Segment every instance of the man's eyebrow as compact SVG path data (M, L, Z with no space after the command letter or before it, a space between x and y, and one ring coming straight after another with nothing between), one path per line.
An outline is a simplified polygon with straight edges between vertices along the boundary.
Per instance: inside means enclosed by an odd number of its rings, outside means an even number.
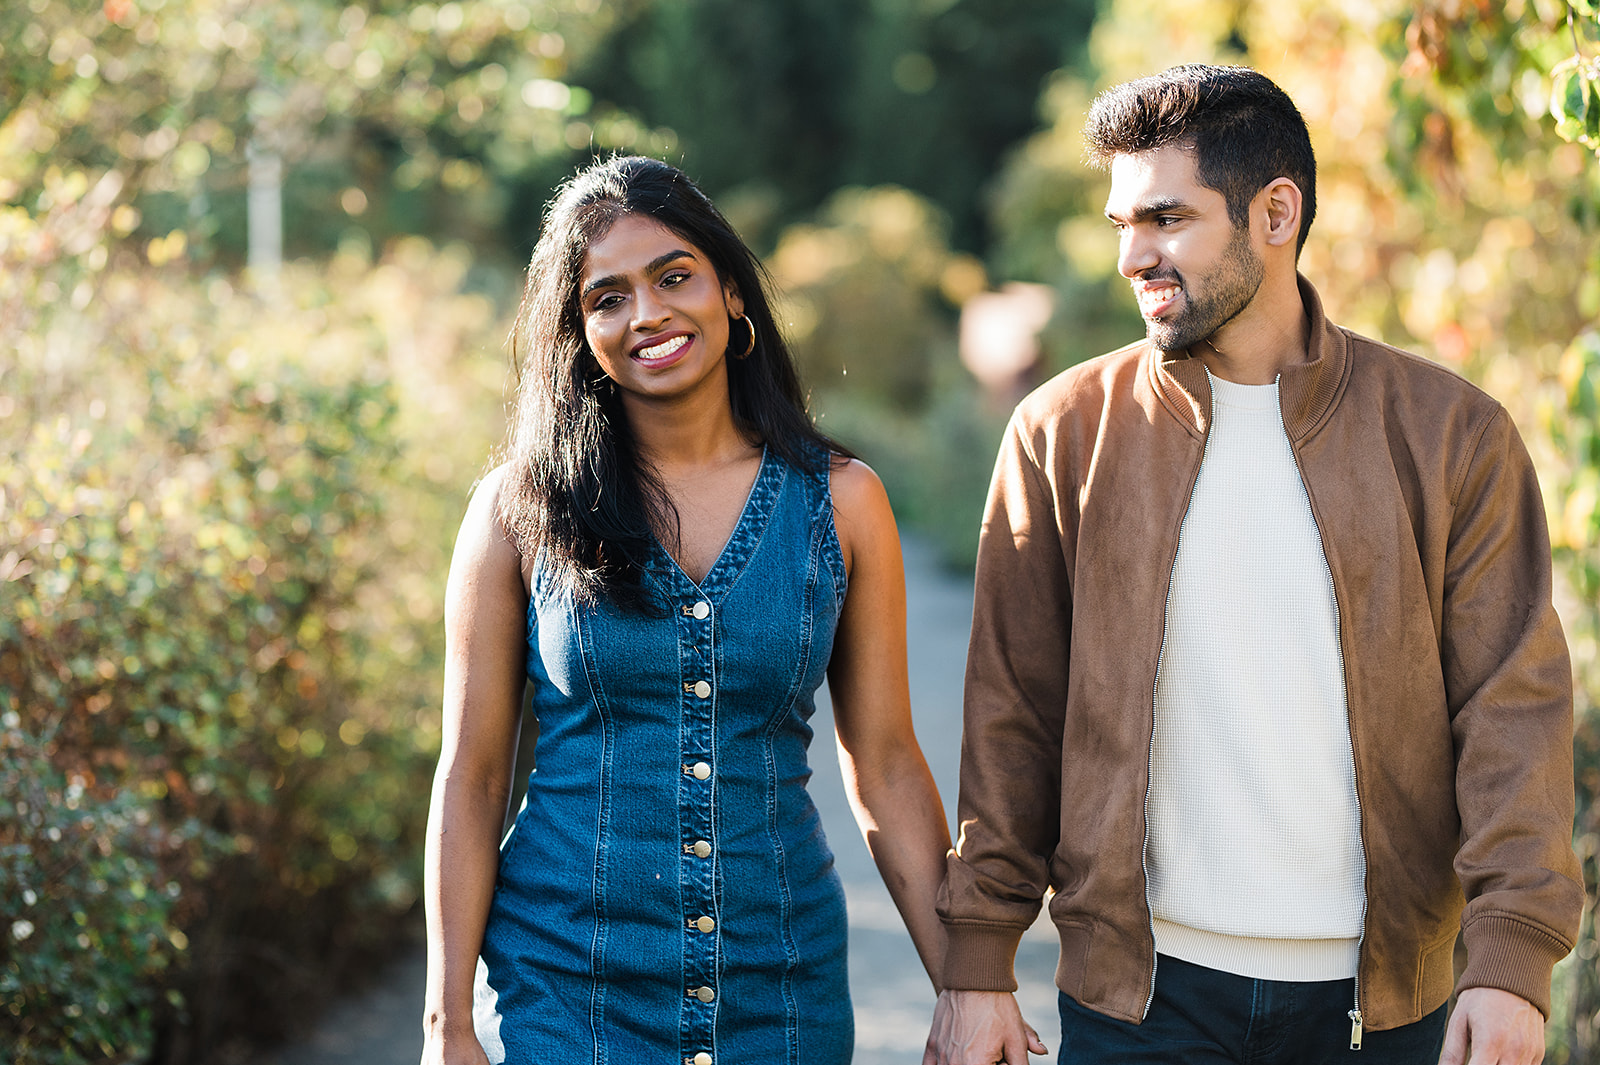
M1135 206L1127 220L1138 222L1158 215L1184 212L1192 209L1188 202L1175 197L1167 197ZM1106 217L1113 221L1121 220L1108 207L1105 213Z
M643 271L647 274L651 274L668 264L680 258L693 258L693 254L685 249L675 249L659 256L649 262ZM596 289L613 285L619 283L622 275L609 275L595 280L582 287L580 294L580 299Z

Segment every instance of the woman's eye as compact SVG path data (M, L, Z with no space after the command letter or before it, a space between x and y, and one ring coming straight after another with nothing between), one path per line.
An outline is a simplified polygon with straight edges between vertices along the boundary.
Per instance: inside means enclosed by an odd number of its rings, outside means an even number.
M671 286L676 285L688 280L689 276L688 272L684 271L673 271L664 276L661 283L666 286Z
M597 311L603 311L611 308L622 302L622 298L620 294L616 293L608 293L603 295L594 302L594 309Z

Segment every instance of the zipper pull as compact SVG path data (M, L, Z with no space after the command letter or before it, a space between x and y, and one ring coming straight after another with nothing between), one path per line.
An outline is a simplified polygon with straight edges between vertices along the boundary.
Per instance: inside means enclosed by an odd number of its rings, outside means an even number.
M1351 1022L1351 1032L1349 1050L1358 1051L1362 1048L1363 1030L1363 1022L1360 1008L1354 1008L1347 1012Z

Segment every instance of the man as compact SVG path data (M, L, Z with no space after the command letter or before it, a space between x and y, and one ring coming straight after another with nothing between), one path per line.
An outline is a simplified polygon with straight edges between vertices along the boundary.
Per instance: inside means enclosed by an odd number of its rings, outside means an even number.
M1045 1052L1015 1006L1012 956L1046 893L1060 940L1061 1062L1312 1062L1528 1064L1541 1060L1552 966L1572 948L1583 895L1572 839L1571 670L1550 594L1550 556L1538 484L1519 436L1498 403L1442 367L1335 327L1295 265L1315 210L1315 164L1305 124L1287 95L1249 69L1189 66L1113 88L1093 104L1086 132L1090 153L1112 176L1106 214L1120 235L1119 271L1131 282L1148 338L1064 372L1017 407L999 457L984 523L967 678L959 815L961 834L939 902L950 943L925 1064L987 1065ZM1458 931L1468 955L1458 980L1451 961ZM1460 999L1446 1031L1445 1004L1454 987Z

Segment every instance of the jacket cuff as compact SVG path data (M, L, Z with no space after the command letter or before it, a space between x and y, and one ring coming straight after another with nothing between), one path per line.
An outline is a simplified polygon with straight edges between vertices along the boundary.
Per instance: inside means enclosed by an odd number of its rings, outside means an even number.
M1556 936L1522 919L1487 913L1464 925L1463 932L1468 954L1467 964L1458 983L1458 991L1476 987L1496 988L1515 994L1531 1003L1548 1019L1551 1008L1551 976L1554 965L1570 951L1571 947Z
M1002 924L947 924L947 946L941 987L948 990L972 990L1014 992L1018 986L1014 973L1014 958L1025 929Z

